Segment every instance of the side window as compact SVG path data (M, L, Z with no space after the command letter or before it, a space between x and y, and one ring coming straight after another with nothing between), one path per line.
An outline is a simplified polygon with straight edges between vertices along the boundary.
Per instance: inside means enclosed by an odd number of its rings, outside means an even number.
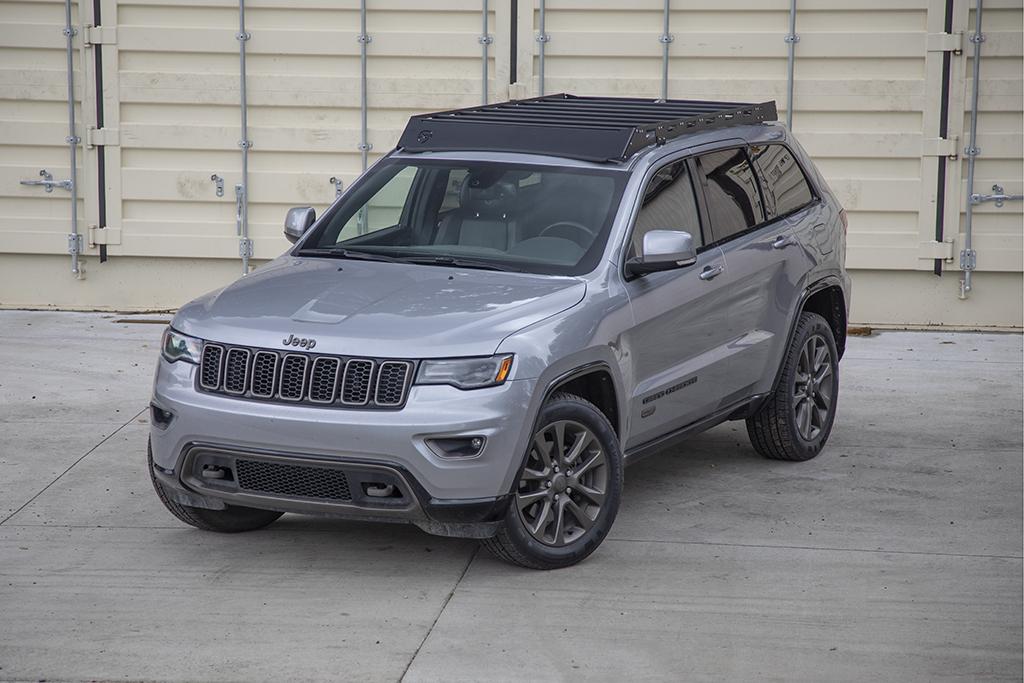
M804 173L791 150L781 144L771 144L750 147L750 153L754 159L763 180L763 186L768 212L771 217L784 216L799 210L812 202L814 195Z
M417 171L415 167L409 166L397 173L374 194L360 210L356 211L343 226L337 238L338 243L346 240L395 226L399 223Z
M718 151L699 157L699 164L712 231L716 241L723 240L754 227L766 220L756 179L744 148Z
M633 230L630 248L630 257L640 253L644 235L651 230L660 229L688 231L692 234L695 246L699 247L703 245L699 215L692 182L686 160L680 160L659 169L651 179L645 191L641 206Z

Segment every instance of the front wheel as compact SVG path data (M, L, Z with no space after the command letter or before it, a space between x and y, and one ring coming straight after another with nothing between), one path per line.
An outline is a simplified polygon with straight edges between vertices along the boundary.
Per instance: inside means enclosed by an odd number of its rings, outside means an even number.
M504 520L495 536L482 542L499 559L531 569L555 569L576 564L596 550L611 528L618 510L623 481L622 457L617 435L604 414L590 402L572 394L558 393L543 406Z
M785 357L781 376L776 388L757 413L745 420L752 445L762 456L773 459L795 461L809 460L819 453L829 437L834 421L838 396L838 355L831 327L820 315L804 311L800 318Z

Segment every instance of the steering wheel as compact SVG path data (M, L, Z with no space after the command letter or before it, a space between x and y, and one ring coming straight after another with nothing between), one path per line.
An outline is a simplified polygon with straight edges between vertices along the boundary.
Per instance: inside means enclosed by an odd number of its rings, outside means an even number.
M560 228L566 227L584 234L586 241L582 243L572 238L572 241L583 247L588 246L596 236L596 233L588 227L576 222L567 221L559 221L550 225L541 230L538 236L543 237L548 233Z

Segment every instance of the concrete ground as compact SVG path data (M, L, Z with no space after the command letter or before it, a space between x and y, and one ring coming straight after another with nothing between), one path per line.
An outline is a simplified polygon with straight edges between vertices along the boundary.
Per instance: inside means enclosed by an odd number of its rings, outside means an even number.
M161 325L120 323L117 315L0 312L0 680L336 680L381 681L782 679L841 680L1022 679L1022 340L1020 335L886 332L849 341L836 426L827 450L808 464L763 461L750 448L741 423L728 423L628 470L624 504L609 540L582 566L545 574L502 565L472 542L431 537L413 527L344 522L287 515L266 531L226 537L186 528L165 512L150 487L145 470L146 410Z

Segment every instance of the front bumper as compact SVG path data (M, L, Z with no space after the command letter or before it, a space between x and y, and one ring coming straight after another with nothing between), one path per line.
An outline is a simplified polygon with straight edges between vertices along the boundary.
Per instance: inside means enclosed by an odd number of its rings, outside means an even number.
M164 486L180 495L206 499L206 508L220 502L287 511L441 522L482 521L504 503L525 451L532 425L534 380L510 381L499 387L470 391L444 386L413 386L404 409L396 411L326 408L250 401L197 392L194 387L196 366L182 362L170 363L161 357L157 370L152 403L170 420L154 420L150 431L155 475ZM380 468L402 479L413 500L407 508L381 510L379 504L367 509L354 499L351 504L318 504L305 500L232 492L195 478L189 470L191 461L205 450L234 456L242 452L258 459L348 468L352 470ZM426 442L430 437L482 436L487 440L482 452L473 458L442 458Z

